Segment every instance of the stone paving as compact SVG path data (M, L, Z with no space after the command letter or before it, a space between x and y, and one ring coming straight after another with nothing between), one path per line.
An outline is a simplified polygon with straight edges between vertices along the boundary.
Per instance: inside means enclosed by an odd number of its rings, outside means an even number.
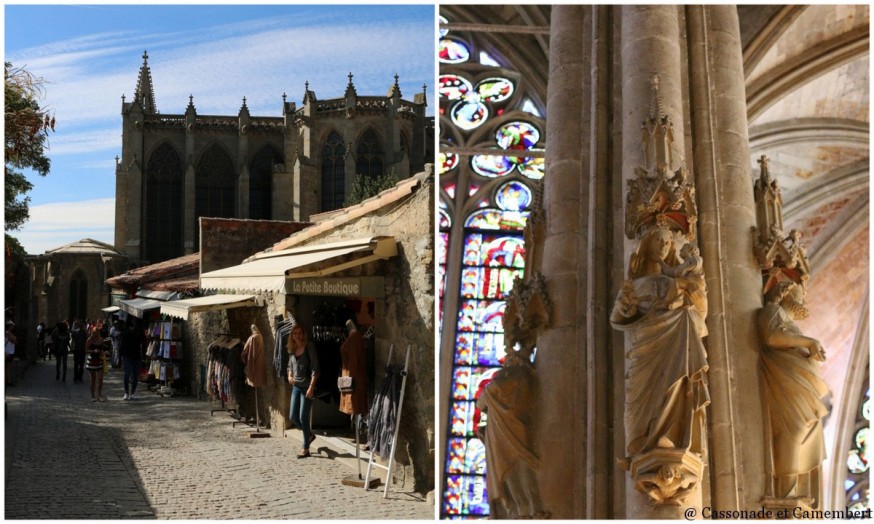
M15 387L6 387L5 446L5 519L356 519L434 520L434 504L423 495L412 492L412 486L393 485L385 499L381 488L371 491L340 484L343 479L355 473L353 455L338 439L319 437L311 447L312 458L296 459L301 439L297 430L271 431L272 438L248 438L253 428L233 423L226 413L209 414L216 405L190 397L163 397L141 388L135 401L123 401L122 370L112 369L105 380L106 402L91 403L87 372L84 384L72 384L72 356L66 382L56 382L54 361L38 361L18 376Z

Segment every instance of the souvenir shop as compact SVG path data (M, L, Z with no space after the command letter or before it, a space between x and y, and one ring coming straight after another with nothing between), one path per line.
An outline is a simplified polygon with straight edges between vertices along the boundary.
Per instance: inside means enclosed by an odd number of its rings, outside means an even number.
M280 380L285 380L288 364L287 341L294 323L300 323L305 327L308 339L316 347L321 375L316 384L312 415L313 428L318 433L331 428L350 428L350 415L366 415L377 386L375 372L375 348L376 300L384 298L384 279L380 277L351 277L347 278L310 278L289 280L289 293L286 297L286 314L276 321L274 357L272 370ZM342 375L351 376L356 392L344 403L336 379ZM344 354L340 349L350 336L351 328L359 332ZM346 324L351 319L354 325Z
M120 320L129 323L134 316L140 328L145 330L148 343L142 361L142 367L139 374L139 379L161 395L176 395L179 384L183 393L188 390L183 381L183 356L182 327L179 321L161 313L160 309L163 302L155 299L145 298L137 298L120 301L118 315Z

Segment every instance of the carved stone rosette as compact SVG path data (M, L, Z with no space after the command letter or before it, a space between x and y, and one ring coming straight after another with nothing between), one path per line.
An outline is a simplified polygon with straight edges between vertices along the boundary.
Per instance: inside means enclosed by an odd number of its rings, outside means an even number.
M626 375L625 423L627 455L618 462L630 472L636 489L647 496L653 505L677 506L689 504L698 489L706 462L706 432L705 409L709 402L706 353L702 340L706 333L707 302L702 259L695 243L697 214L693 181L681 158L674 160L673 124L662 108L658 75L653 75L650 114L642 126L644 165L635 169L626 194L625 235L639 242L629 258L628 273L610 316L612 327L626 333L626 357L629 362Z

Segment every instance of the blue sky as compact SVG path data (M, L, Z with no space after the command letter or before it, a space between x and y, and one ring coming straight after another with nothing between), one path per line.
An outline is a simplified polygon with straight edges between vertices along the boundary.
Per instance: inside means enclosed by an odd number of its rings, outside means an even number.
M31 219L21 230L13 233L29 253L36 254L86 237L114 243L114 157L121 154L121 95L132 98L144 50L148 50L157 108L162 114L183 114L191 94L199 114L236 115L245 95L251 115L280 117L283 92L300 105L306 81L321 99L342 96L351 71L359 95L385 95L398 73L401 91L408 100L427 83L430 115L434 109L434 9L433 5L383 6L351 5L152 5L99 5L84 6L64 5L5 5L5 59L46 80L44 98L40 103L57 117L56 132L49 135L51 172L45 179L32 174Z

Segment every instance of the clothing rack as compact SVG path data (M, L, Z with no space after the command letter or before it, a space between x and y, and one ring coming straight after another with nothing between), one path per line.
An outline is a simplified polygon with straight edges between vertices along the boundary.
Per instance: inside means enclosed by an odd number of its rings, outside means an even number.
M208 349L209 353L207 379L208 383L207 392L213 400L216 396L220 400L221 408L211 410L211 416L218 412L227 412L233 419L242 420L236 409L232 409L227 406L225 399L236 402L235 386L230 382L238 378L231 376L231 368L227 367L228 353L234 361L239 360L239 356L234 350L240 343L239 339L227 334L219 334L218 338L209 345ZM225 378L220 385L215 379L217 374ZM217 369L216 366L224 366L228 369Z
M391 482L391 474L399 431L406 384L411 346L408 344L403 370L401 373L402 379L397 412L394 427L393 435L391 441L389 458L386 466L374 462L375 450L371 449L367 472L364 483L364 489L369 491L371 470L375 466L386 470L386 480L383 497L386 498L388 493ZM390 365L393 351L393 343L390 347L388 359L388 365Z

